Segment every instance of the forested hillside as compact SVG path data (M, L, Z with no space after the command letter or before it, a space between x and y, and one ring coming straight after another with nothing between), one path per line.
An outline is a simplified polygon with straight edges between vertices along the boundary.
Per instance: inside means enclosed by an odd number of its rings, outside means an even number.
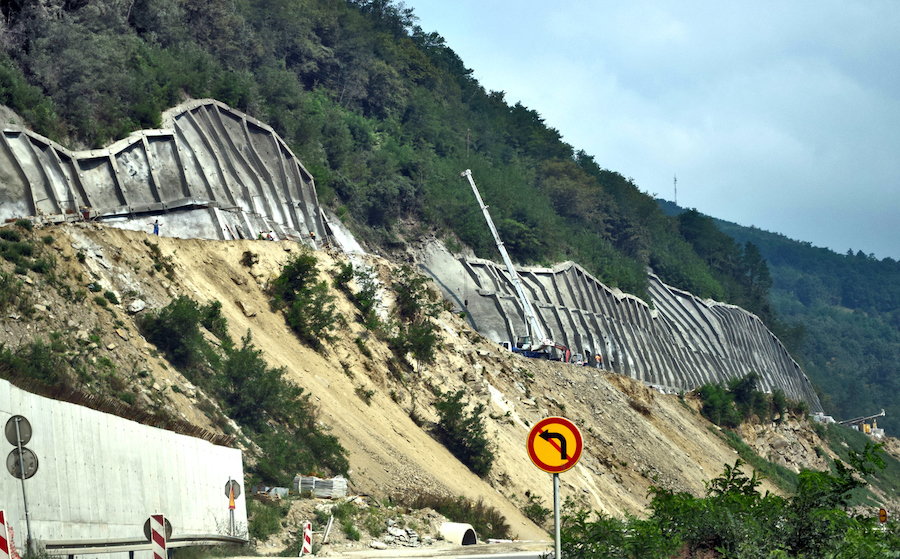
M826 411L842 419L878 413L884 407L887 415L878 421L893 437L900 433L900 405L896 398L900 388L898 369L900 365L900 264L890 258L878 260L860 250L843 254L788 239L782 235L717 221L721 230L736 238L757 244L771 271L773 284L770 300L782 319L804 331L795 353L812 382L821 389L820 399Z
M460 240L481 256L495 256L493 242L460 171L471 168L513 259L528 264L574 259L606 283L646 297L645 270L648 265L667 282L705 297L748 303L753 297L743 297L746 282L732 282L727 276L734 270L715 270L678 234L678 222L666 216L634 183L561 140L560 134L545 124L536 110L507 102L503 92L486 91L438 34L418 28L413 10L388 0L299 0L227 2L223 0L136 0L132 2L52 0L40 3L3 3L3 59L0 65L0 101L22 114L34 129L69 146L101 146L136 129L159 126L160 112L187 97L214 97L271 124L315 175L320 198L363 238L389 251L401 245L396 223L405 216L438 230L452 245Z
M1 2L0 102L12 108L36 131L73 148L102 146L136 129L160 126L160 112L187 98L213 97L265 121L279 133L315 176L319 197L363 240L389 254L419 231L400 231L399 222L421 224L422 231L435 230L452 248L467 244L480 256L494 258L496 249L476 203L460 172L470 167L508 249L517 262L545 264L569 259L578 262L604 283L647 298L645 270L649 267L665 282L700 296L737 304L759 315L794 352L798 351L812 379L823 389L823 404L838 416L860 414L879 406L875 387L890 389L897 354L898 292L891 296L877 278L897 263L879 263L861 253L850 257L815 253L806 269L788 266L799 254L774 252L766 238L717 228L711 219L693 212L669 216L634 181L604 167L602 161L562 141L559 132L546 125L537 110L507 101L503 92L485 90L438 33L419 28L413 9L389 0L94 0L47 0L39 3ZM811 308L817 309L816 321L797 318ZM784 326L775 312L806 329ZM853 266L837 266L831 261L854 262Z
M900 388L897 370L900 359L900 263L890 258L880 260L859 250L842 254L804 242L789 239L783 235L703 216L694 210L685 210L669 202L659 201L666 213L681 220L698 221L717 227L722 237L754 245L765 260L771 277L770 307L781 319L781 337L816 387L825 411L841 419L877 414L884 407L887 417L879 419L879 424L893 436L900 432L900 408L894 396Z

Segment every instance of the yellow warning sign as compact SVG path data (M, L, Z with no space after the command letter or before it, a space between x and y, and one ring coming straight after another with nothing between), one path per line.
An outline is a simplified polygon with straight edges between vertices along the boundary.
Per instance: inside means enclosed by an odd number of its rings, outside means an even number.
M583 446L583 441L580 431L570 420L560 417L550 417L540 421L531 429L527 441L527 449L532 462L539 468L550 473L560 473L571 469L579 460Z

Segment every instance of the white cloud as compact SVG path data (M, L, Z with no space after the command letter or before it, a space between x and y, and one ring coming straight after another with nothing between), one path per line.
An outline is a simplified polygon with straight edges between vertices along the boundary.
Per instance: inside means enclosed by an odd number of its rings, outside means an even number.
M848 247L899 259L900 216L900 71L900 3L889 0L761 2L668 2L647 0L632 2L497 0L492 2L415 0L410 2L425 29L440 32L486 88L505 91L508 102L520 102L541 114L570 144L595 156L600 165L634 178L643 190L672 198L672 174L679 176L679 203L722 218L767 229L842 252Z

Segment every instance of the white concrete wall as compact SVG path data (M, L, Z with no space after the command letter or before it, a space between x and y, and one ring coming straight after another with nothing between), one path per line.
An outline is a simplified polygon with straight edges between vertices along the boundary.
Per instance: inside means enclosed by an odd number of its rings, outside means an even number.
M30 394L0 379L0 428L14 415L22 415L31 423L33 435L27 446L38 456L39 466L34 476L24 481L33 537L37 540L85 539L141 537L145 522L151 514L163 513L171 524L174 535L227 533L229 511L224 489L229 477L238 480L243 489L242 454L240 450L217 446L203 440L148 426L83 407ZM0 505L14 529L16 546L20 551L25 549L26 524L21 481L9 474L4 464L0 477ZM236 501L235 522L246 538L247 518L244 491ZM4 436L0 442L0 457L4 460L13 448Z

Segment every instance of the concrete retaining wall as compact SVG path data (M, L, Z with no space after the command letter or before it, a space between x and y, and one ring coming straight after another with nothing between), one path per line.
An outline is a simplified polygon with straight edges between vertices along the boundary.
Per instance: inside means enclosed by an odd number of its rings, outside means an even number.
M211 239L256 238L260 231L274 230L275 238L298 238L314 246L330 233L318 205L312 177L270 127L213 99L185 103L163 114L164 130L139 131L103 150L73 152L29 131L7 127L0 136L0 220L38 215L50 220L80 219L84 212L117 227L150 232L155 219L162 223L161 235ZM790 398L807 401L814 411L822 408L807 378L778 341L755 316L735 307L701 299L674 289L651 277L650 293L655 307L606 287L575 264L567 263L551 268L526 268L521 271L525 286L546 329L575 352L590 355L600 352L606 363L620 373L672 390L689 390L709 381L722 381L755 371L761 375L763 390L781 388ZM505 271L490 262L474 259L448 264L441 259L427 263L447 294L469 313L474 326L495 341L508 341L525 332L521 309Z
M52 221L82 219L86 214L92 219L113 220L116 226L140 227L149 232L154 218L163 222L162 235L213 239L256 238L260 231L274 230L278 238L310 239L310 231L320 240L325 239L326 229L321 216L312 177L272 128L215 100L197 100L180 105L163 114L164 130L140 130L104 149L73 152L33 132L12 126L0 133L0 221L38 215ZM178 227L172 227L171 215L177 215Z
M203 440L147 426L87 408L30 394L0 379L0 428L14 415L24 416L32 425L33 437L26 446L38 456L39 466L34 476L24 481L33 537L38 541L138 537L143 534L143 525L151 514L163 513L172 525L174 535L201 534L226 534L229 516L228 499L223 492L229 477L243 483L242 455L240 450L217 446ZM14 528L16 546L22 553L26 542L26 527L21 482L4 469L0 474L0 508L6 509L8 521ZM246 536L247 520L244 494L236 500L235 520ZM4 439L2 457L4 461L13 447ZM149 558L150 552L138 552Z
M654 307L637 298L607 287L576 264L569 262L550 268L519 268L526 291L544 328L555 340L588 357L592 366L594 354L600 353L607 368L653 385L674 391L691 390L708 382L722 382L754 372L761 376L760 389L770 392L780 387L790 399L807 402L813 411L821 410L821 405L809 380L779 341L756 316L738 307L699 298L666 285L651 274L649 289ZM471 322L478 331L499 343L525 335L524 314L505 267L480 259L449 260L434 252L424 266L438 281L445 293L469 314Z

